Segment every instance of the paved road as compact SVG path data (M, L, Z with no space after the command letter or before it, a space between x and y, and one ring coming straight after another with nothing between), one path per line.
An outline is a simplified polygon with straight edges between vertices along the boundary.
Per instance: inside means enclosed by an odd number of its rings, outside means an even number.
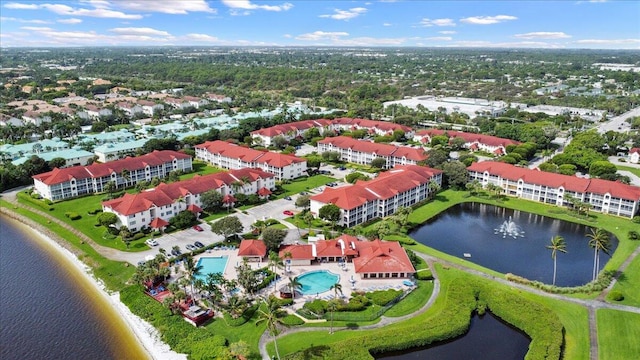
M630 124L627 123L626 120L632 117L640 116L640 106L618 116L612 118L608 121L600 124L596 127L599 133L604 133L608 131L627 132L630 130Z

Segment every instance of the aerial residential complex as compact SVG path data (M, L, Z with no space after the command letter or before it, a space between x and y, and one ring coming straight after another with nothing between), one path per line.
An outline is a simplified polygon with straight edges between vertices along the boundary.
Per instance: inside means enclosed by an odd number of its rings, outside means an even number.
M383 158L387 161L385 168L390 168L399 165L405 165L409 164L414 165L427 160L428 156L423 148L415 148L378 143L365 140L359 140L344 136L339 136L335 137L328 137L317 142L317 148L319 153L334 151L340 153L340 159L344 161L360 164L367 165L371 164L372 160L376 158Z
M568 195L582 202L590 204L594 211L631 218L638 213L640 206L640 188L616 182L599 179L587 179L523 168L500 162L485 161L473 164L467 168L471 181L477 180L484 186L491 184L500 186L505 194L522 198L560 206L569 206Z
M413 130L406 126L388 122L363 119L345 118L339 118L331 120L326 119L308 120L276 125L268 128L256 130L250 133L256 142L266 146L271 146L274 137L281 136L288 140L303 136L310 128L317 128L322 136L326 130L340 131L365 130L371 135L391 135L395 131L399 130L404 132L405 136L409 138L413 136Z
M215 166L227 169L258 168L275 175L277 180L292 179L306 175L307 165L306 160L295 156L266 151L261 151L241 146L224 141L217 140L215 141L209 141L195 146L196 158L207 162Z
M507 146L520 144L520 142L508 139L487 135L479 134L448 130L431 129L417 131L413 139L426 144L430 143L433 136L448 136L450 141L456 138L462 138L465 142L464 147L473 151L479 150L484 151L498 155L503 155L507 153Z
M62 200L93 193L105 192L105 184L112 181L118 187L125 187L132 186L142 181L151 181L154 177L163 178L173 171L192 171L192 157L186 154L174 151L164 150L166 151L157 151L138 157L131 157L103 164L97 163L87 166L77 166L61 169L57 168L51 171L33 176L35 191L45 199L54 200Z
M267 197L275 187L274 175L258 169L244 168L246 169L234 170L201 176L196 176L191 179L168 184L163 183L152 189L135 194L127 193L122 197L104 202L102 204L103 211L115 213L118 217L117 227L125 226L132 231L138 231L145 227L163 228L169 224L169 220L181 211L188 210L199 214L202 210L201 194L210 190L216 190L222 195L233 199L233 194L241 193L247 195L264 193Z
M358 181L355 185L336 188L327 188L321 193L311 197L310 209L313 214L317 216L321 207L328 204L334 204L341 209L341 218L337 224L342 226L351 227L380 217L384 217L393 214L401 207L409 207L426 199L435 191L429 185L430 181L442 186L442 171L417 165L399 165L388 171L381 173L377 178L367 181Z

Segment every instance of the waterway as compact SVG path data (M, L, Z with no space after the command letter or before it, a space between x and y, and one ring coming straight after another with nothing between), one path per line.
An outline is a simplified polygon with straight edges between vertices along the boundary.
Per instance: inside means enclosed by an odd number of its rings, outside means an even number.
M510 273L551 284L553 280L553 261L550 250L545 246L550 245L550 239L558 234L566 240L566 253L557 252L557 273L556 286L578 286L589 282L592 278L594 251L589 245L586 234L590 232L590 227L521 211L517 211L489 205L474 203L463 203L445 211L413 231L410 236L421 243L438 250L467 260L502 273ZM519 231L516 237L504 234L498 231L510 218ZM600 270L604 267L611 255L600 253ZM610 254L614 253L618 243L617 239L612 236ZM465 254L471 257L465 258Z
M99 294L95 286L55 247L39 239L38 235L25 226L0 214L0 358L4 360L21 359L144 359L149 358L134 336L103 294Z
M469 331L464 335L452 340L420 348L410 349L405 351L383 354L375 358L379 360L417 360L421 359L462 360L480 360L489 359L512 360L520 360L524 358L528 350L530 340L524 333L510 325L503 322L488 311L485 315L472 317Z

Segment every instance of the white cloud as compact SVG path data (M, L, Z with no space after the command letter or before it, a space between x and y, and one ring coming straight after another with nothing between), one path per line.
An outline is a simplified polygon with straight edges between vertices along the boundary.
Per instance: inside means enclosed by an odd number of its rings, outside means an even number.
M392 26L392 24L387 22L386 22L382 24L384 25L382 26L388 27Z
M640 39L585 39L581 40L577 40L576 43L581 44L587 44L608 45L617 45L636 44L640 44Z
M456 34L457 32L455 31L447 30L445 31L438 31L439 34L448 35Z
M517 34L513 36L517 38L530 39L555 39L570 38L571 36L563 32L528 32L530 33Z
M450 41L454 38L450 37L446 37L442 36L444 37L431 37L425 38L425 40L434 41Z
M12 21L21 23L40 24L49 24L52 22L48 21L35 19L25 19L10 17L0 17L0 21Z
M533 41L511 42L500 42L496 43L487 41L457 41L448 46L459 47L475 47L498 48L564 48L564 46L555 43L537 42Z
M57 22L65 24L77 24L82 23L82 20L80 19L74 18L71 18L67 19L61 19L57 20Z
M241 11L243 10L231 9L230 8L229 13L232 16L246 16L251 15L251 11L247 10Z
M455 22L452 19L446 18L435 19L423 18L420 23L420 25L425 27L440 26L442 27L447 26L456 26Z
M39 6L35 4L31 4L13 3L8 3L4 5L4 7L10 9L29 10L34 10L39 8Z
M280 5L259 5L251 3L251 1L247 0L221 0L223 4L233 9L256 10L262 10L279 12L280 11L286 11L292 8L294 4L288 3L284 3Z
M171 14L187 14L190 12L202 12L215 13L218 11L210 7L208 3L204 0L167 0L155 1L150 5L148 0L128 0L114 4L121 8L141 12L157 12Z
M48 31L52 30L51 28L47 27L36 27L24 26L26 27L22 27L19 29L30 31Z
M155 29L147 27L130 27L126 28L113 28L108 31L122 35L148 36L172 36L168 32Z
M507 21L517 20L518 18L514 16L506 15L499 15L495 16L479 16L471 17L460 19L460 21L465 23L479 25L486 25L495 24Z
M186 35L185 34L185 38L196 41L201 42L218 42L221 40L220 39L214 36L209 35L205 34L191 33Z
M316 31L312 33L301 34L295 37L296 40L312 41L331 40L335 40L342 37L350 35L346 32L332 32Z
M358 8L353 8L346 10L334 9L335 14L328 14L318 16L324 18L330 18L336 20L349 20L353 18L357 17L367 12L367 9L362 7L356 7Z
M333 42L334 45L339 46L401 46L406 42L406 38L384 38L362 37L357 38L339 39Z

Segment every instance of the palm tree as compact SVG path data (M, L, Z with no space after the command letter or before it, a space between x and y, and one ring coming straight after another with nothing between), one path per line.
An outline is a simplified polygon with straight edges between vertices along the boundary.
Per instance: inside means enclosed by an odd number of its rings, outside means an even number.
M204 266L196 264L191 256L187 256L185 260L185 268L187 272L191 285L191 295L195 301L194 282L196 280L197 276L201 275L201 272Z
M131 179L130 173L127 169L123 169L120 174L124 181L124 187L127 188Z
M546 248L552 250L552 258L554 262L553 277L553 284L554 286L556 281L557 259L557 252L561 252L566 253L566 242L562 236L557 235L551 238L551 245L547 245Z
M331 312L331 319L330 334L333 334L333 315L337 307L336 301L337 303L338 295L337 297L338 291L342 296L342 287L340 283L337 282L329 288L334 291L334 297L335 299L329 302L329 304Z
M610 243L608 233L604 229L598 228L591 228L590 233L586 235L589 239L589 246L594 248L594 264L592 276L592 281L595 281L599 270L600 265L599 260L599 252L601 251L609 254L610 247Z
M292 297L295 301L295 294L296 290L298 290L302 288L302 284L299 281L298 277L293 277L295 278L289 277L289 287L292 293Z
M275 251L270 251L269 254L268 266L272 271L275 275L274 280L274 292L275 294L277 283L277 270L278 268L282 269L284 267L284 263L283 261Z
M264 300L264 306L261 306L258 312L258 319L255 323L257 326L263 323L267 323L267 329L273 337L274 345L277 359L280 359L279 350L278 350L276 337L279 333L278 324L281 324L279 305L278 301L275 298L271 297Z

